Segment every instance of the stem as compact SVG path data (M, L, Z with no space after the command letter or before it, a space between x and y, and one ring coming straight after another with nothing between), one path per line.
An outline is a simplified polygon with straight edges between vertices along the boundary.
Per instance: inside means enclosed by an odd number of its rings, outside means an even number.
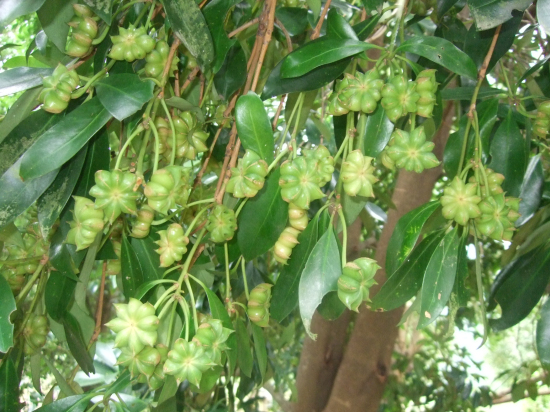
M179 300L180 307L181 306L184 313L185 321L185 340L189 342L189 320L190 316L189 309L187 302L183 298Z
M159 152L160 139L155 125L153 121L149 121L149 125L153 133L155 140L155 155L153 169L153 173L155 173L156 172L158 168L159 158L160 153ZM174 154L176 149L174 145L173 152L174 152Z
M245 198L241 203L235 213L235 217L238 217L242 209L247 202L248 198Z
M231 289L230 282L230 277L229 264L228 251L227 242L225 242L224 245L225 266L226 276L226 302L230 302L230 293Z
M171 348L172 335L174 327L176 312L177 303L183 301L181 300L185 300L180 296L179 297L178 295L179 299L175 299L172 306L169 324L169 326L166 343L169 348ZM187 322L187 315L186 318L186 324L188 327Z
M185 209L189 208L198 204L209 203L215 202L213 198L208 198L210 199L206 199L194 202L191 203L181 207L176 210L167 216L166 218L158 220L154 220L151 224L154 225L159 225L169 220Z
M199 105L200 108L202 108L207 99L206 98L206 97L210 92L213 82L214 78L213 74L212 76L211 76L206 89L203 95L203 98Z
M198 213L197 214L189 226L185 233L185 235L187 238L190 234L196 223L201 215L209 209L207 208L205 208Z
M155 304L154 307L155 311L161 306L163 301L169 296L172 291L177 289L179 285L176 283L174 283L171 287L166 290L159 298Z
M357 126L358 130L358 138L356 144L356 149L363 151L364 143L364 135L366 127L367 117L368 116L364 113L362 111L359 117Z
M193 314L194 326L196 332L198 329L198 320L196 306L193 290L188 277L185 278L185 283L189 292L191 303Z
M105 67L91 78L83 87L78 89L74 92L71 94L71 98L74 99L81 97L88 89L91 86L100 78L104 76L112 67L116 62L115 60L111 60Z
M132 133L123 146L118 155L117 160L115 166L115 170L119 169L120 164L123 154L126 150L130 144L133 139L140 133L144 130L143 124L139 124L135 131Z
M200 242L206 231L206 230L207 229L203 228L197 237L197 238L184 264L182 270L182 275L181 273L179 280L178 278L178 283L180 286L183 282L186 275L189 275L188 272L189 267L194 254L196 251L198 247Z
M31 289L33 287L34 283L40 275L44 266L44 264L40 263L31 278L26 284L25 286L18 295L16 300L16 304L18 305L24 300L28 293Z
M249 300L249 292L248 288L246 272L245 265L245 260L244 257L241 261L241 267L242 271L243 279L245 294L247 301Z
M338 213L341 221L342 227L342 253L341 258L342 268L346 265L347 255L347 230L345 217L342 209L340 205L338 208Z
M292 111L289 119L285 126L284 132L281 134L281 138L279 142L279 149L283 151L282 146L285 138L290 128L290 126L293 120L299 103L304 97L304 93L300 93L300 94L297 99Z
M268 175L271 171L278 163L288 152L288 147L285 147L277 156L273 162L269 165L268 170Z
M104 40L108 33L110 29L110 26L106 26L101 35L92 41L92 45L97 45L101 43Z
M484 299L483 290L482 275L481 264L481 246L478 241L477 234L477 229L474 222L474 239L476 247L476 259L475 263L476 273L476 279L477 283L478 295L482 318L483 325L484 329L483 338L482 342L479 347L483 346L487 339L488 335L488 331L487 316L486 316Z
M310 38L312 40L313 40L319 37L322 26L323 23L327 14L332 0L327 0L322 11L313 33L312 34Z
M161 100L161 104L164 110L169 122L171 128L172 134L172 149L170 161L170 165L173 166L175 162L176 146L177 146L176 137L176 133L174 123L168 108L164 99L163 97Z

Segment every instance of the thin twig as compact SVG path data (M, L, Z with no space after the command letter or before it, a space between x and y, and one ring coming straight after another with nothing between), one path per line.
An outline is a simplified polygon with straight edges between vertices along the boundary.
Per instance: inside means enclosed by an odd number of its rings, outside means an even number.
M235 36L239 33L245 30L255 24L259 22L259 18L255 18L232 31L228 34L228 38L234 37Z
M201 72L200 79L200 87L199 100L199 104L202 102L204 94L205 86L205 81L206 81L205 77Z
M93 343L97 340L101 331L102 325L102 318L104 293L106 277L106 271L108 263L106 259L103 263L103 268L99 294L98 299L98 303L96 311L96 320L94 332L89 342L88 347L89 349Z
M287 45L287 48L289 53L293 51L292 41L289 33L284 25L279 19L275 17L275 23L283 32L284 33Z
M278 120L281 113L282 109L284 105L285 100L287 96L286 94L285 94L281 96L280 104L279 105L272 124L272 130L275 131L277 126Z
M263 33L263 39L260 53L256 67L256 70L253 82L251 88L252 91L255 91L260 75L267 49L271 40L274 25L276 4L276 0L266 0L266 11L267 18L262 20L258 32L261 33L264 26L265 26Z
M164 82L163 84L165 84L166 80L168 77L170 68L176 52L180 44L180 40L176 37L170 49L168 57L162 73L162 78Z
M319 20L310 38L312 40L316 39L319 37L323 22L330 6L332 0L327 0L327 2L326 2L319 18Z
M200 70L201 69L197 66L190 72L180 90L180 95L183 94L184 91L191 83L196 77L198 74Z

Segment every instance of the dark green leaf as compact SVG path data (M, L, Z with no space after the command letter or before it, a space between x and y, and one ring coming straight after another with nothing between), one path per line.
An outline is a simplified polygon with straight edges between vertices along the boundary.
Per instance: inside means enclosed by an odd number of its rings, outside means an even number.
M542 364L545 369L550 369L550 299L547 299L545 303L542 305L540 313L540 318L537 323L536 332L536 343L538 356Z
M302 76L321 66L335 62L360 53L376 46L356 40L340 39L331 38L327 36L312 41L299 48L288 55L284 58L281 68L281 76L284 78L292 78Z
M245 83L247 71L247 60L242 47L237 43L228 53L221 67L214 77L214 83L217 92L227 100Z
M78 1L76 0L46 0L42 7L38 10L37 14L41 25L47 37L60 51L64 52L70 27L67 24L75 14L72 5Z
M83 167L77 184L74 193L75 195L84 197L88 196L89 191L95 184L95 174L97 170L109 170L109 163L110 157L108 136L106 131L99 134L94 138L90 142Z
M254 348L258 365L263 382L265 377L267 369L267 349L264 334L263 328L260 327L253 323L251 323L253 339L254 341Z
M251 377L253 366L253 357L250 345L250 340L246 326L242 319L237 319L236 324L237 351L238 355L238 365L242 373L247 376Z
M377 14L353 26L352 27L356 34L359 40L363 41L367 39L369 35L373 32L379 21L382 14Z
M511 109L496 131L490 147L491 162L489 166L495 171L504 175L505 177L502 187L507 194L515 197L519 196L524 174L526 167L526 160L524 139L514 118Z
M444 235L442 231L430 235L424 238L420 243L406 259L396 272L392 274L382 286L380 290L374 297L370 306L375 309L393 310L403 305L410 299L416 295L421 286L425 270L434 252Z
M446 173L451 180L458 172L458 171L462 150L464 135L468 120L467 116L464 116L460 119L459 124L458 131L450 134L445 147L443 156L444 168ZM474 141L474 135L471 131L468 137L469 139L467 145L468 148L472 148ZM468 149L466 159L470 158L470 152Z
M453 7L458 1L459 0L437 0L437 5L435 9L437 10L437 15L439 19Z
M236 40L228 38L224 28L224 24L227 13L235 4L239 3L240 0L212 0L203 9L204 18L212 36L213 45L215 53L215 59L212 72L217 73L225 59L227 53Z
M499 275L503 280L500 282L495 282L496 287L493 288L489 302L494 299L501 307L502 315L499 319L490 319L490 326L496 331L504 330L518 323L525 318L538 303L546 288L550 277L550 250L543 245L521 256L503 269Z
M486 30L497 26L511 19L513 10L518 10L522 12L532 3L532 0L468 0L468 4L475 21L478 30Z
M45 0L27 0L23 1L19 0L3 0L0 9L0 26L4 27L12 21L18 17L28 14L33 13L41 7Z
M331 8L328 13L327 20L327 36L336 39L344 39L359 40L357 35L346 19L339 14L336 8Z
M276 10L276 16L283 25L284 25L290 36L294 36L298 35L302 33L306 30L308 26L308 22L307 17L308 12L306 9L298 7L281 7Z
M311 320L316 309L321 303L323 298L328 292L337 290L337 282L342 272L339 249L333 229L330 226L313 248L304 268L300 281L299 288L299 304L301 317L306 331L311 338L315 340L316 336L310 329Z
M516 85L516 89L518 88L523 81L524 80L531 75L535 73L540 69L550 60L550 56L546 58L530 67L521 77L517 82Z
M268 251L276 242L280 234L286 226L288 215L288 204L282 198L280 194L280 187L278 182L280 174L279 169L275 169L267 178L263 187L254 198L249 199L239 215L238 220L238 224L237 239L239 247L243 255L246 260L251 260Z
M12 412L19 411L22 405L19 402L19 378L14 364L11 358L4 358L1 366L0 367L0 410L7 412Z
M466 76L475 80L477 77L477 69L474 63L468 55L463 52L450 42L442 38L434 37L416 36L406 41L399 46L396 51L413 53L432 61L437 64L441 65L451 71L460 75Z
M44 193L40 197L37 201L38 213L38 219L42 235L46 238L50 230L60 215L75 187L80 176L87 152L87 146L85 146L78 154L61 168L54 181Z
M273 133L268 116L262 101L255 93L249 92L248 94L240 97L237 101L235 109L235 118L238 134L244 149L253 151L269 164L274 160L274 144Z
M123 236L121 250L121 271L124 296L128 299L135 296L138 289L146 280L144 276L143 271L135 251L126 236ZM150 281L155 279L146 279Z
M520 218L515 223L518 228L520 226L531 218L537 210L541 202L544 185L544 172L540 154L531 158L527 167L521 188L519 196L521 200L519 207Z
M422 328L433 322L441 313L448 301L453 288L456 276L457 270L458 250L460 241L456 227L449 232L445 236L438 245L433 254L426 268L422 285L420 317L418 324L418 329Z
M176 36L196 59L199 65L204 69L209 66L214 60L214 46L210 32L204 17L195 0L164 0L163 2L165 11L171 27ZM219 63L223 62L224 55ZM223 23L220 24L223 30Z
M24 92L9 109L4 118L0 124L0 143L4 140L13 129L21 123L23 119L27 118L38 103L37 98L41 91L41 88L34 88ZM0 153L3 151L0 148Z
M19 67L0 73L0 97L9 95L41 85L42 85L42 78L49 76L53 73L53 69L41 68Z
M197 115L199 121L204 121L204 115L200 107L195 105L180 97L173 96L168 99L166 99L166 103L169 107L173 107L179 109L183 111L191 111Z
M84 0L85 4L91 8L107 25L111 25L112 15L111 9L113 0Z
M153 238L151 234L145 238L141 239L133 238L132 236L130 243L140 264L140 266L143 272L144 281L151 281L163 278L164 269L160 267L160 255L155 251L158 247L154 242Z
M11 323L10 318L11 313L16 310L15 300L13 294L7 281L3 276L0 276L0 302L3 302L0 306L0 352L6 353L9 348L13 345L13 337L14 325Z
M467 306L470 297L470 293L467 287L466 282L469 274L468 265L468 259L466 247L468 239L468 232L464 231L463 235L461 236L458 251L457 269L456 280L453 288L453 292L456 296L458 305L462 307Z
M298 100L300 93L292 93L288 95L285 107L285 120L289 126L289 130L293 131L296 126L296 120L299 119L297 130L301 130L304 128L305 124L309 117L310 112L315 102L318 92L317 90L304 93L301 109L300 112L296 111L294 119L291 121L289 121L293 110Z
M61 166L76 154L98 130L102 128L111 117L108 111L103 107L98 98L94 98L83 104L66 116L58 123L40 136L22 157L20 176L25 180L44 175Z
M344 311L345 311L346 307L339 298L337 291L331 291L324 296L322 301L317 310L320 315L325 319L331 321L335 320L341 316Z
M87 344L84 340L81 327L76 318L70 313L66 313L63 320L63 323L65 334L69 348L71 352L81 369L87 374L96 372L95 371L92 357L87 350Z
M445 89L441 91L441 96L443 100L462 100L471 101L476 86L466 86L464 87L460 87L449 89ZM480 100L497 96L503 94L503 90L489 87L481 87L478 94L477 98Z
M364 152L366 156L377 157L386 146L389 141L395 125L388 119L382 106L379 104L374 112L368 116L363 139L364 145Z
M116 254L111 238L108 238L98 251L95 257L95 260L99 260L101 261L105 260L118 259L118 257Z
M341 203L344 215L346 226L350 226L358 217L362 210L364 210L368 202L368 198L360 196L349 196L344 191L341 195ZM339 222L338 226L338 230L341 230L341 225Z
M427 220L440 205L439 201L435 201L423 205L409 212L400 218L393 232L388 245L386 257L386 273L390 276L396 271L413 249L421 233L423 227Z
M96 82L96 88L97 96L105 108L110 112L112 116L119 120L122 120L137 112L148 101L153 98L153 92L154 84L151 80L141 81L137 74L115 74Z
M34 412L84 412L86 409L90 399L90 394L83 394L79 395L70 396L43 406L35 410Z

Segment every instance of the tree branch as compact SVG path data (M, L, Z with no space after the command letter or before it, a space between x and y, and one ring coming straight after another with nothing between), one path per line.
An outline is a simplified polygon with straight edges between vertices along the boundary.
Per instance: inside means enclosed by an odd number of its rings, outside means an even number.
M283 411L284 412L294 412L294 409L293 404L285 399L283 394L277 391L273 385L269 382L265 382L263 386L270 394L272 397Z

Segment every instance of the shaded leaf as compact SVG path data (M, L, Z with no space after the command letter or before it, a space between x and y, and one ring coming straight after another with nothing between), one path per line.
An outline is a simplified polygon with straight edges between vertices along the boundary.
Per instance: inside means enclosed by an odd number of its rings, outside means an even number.
M267 353L266 340L265 340L263 328L260 327L253 323L251 323L253 339L254 341L254 348L259 370L263 381L267 370Z
M38 103L37 98L41 91L41 88L34 88L24 92L9 109L4 118L0 124L0 142L2 142L9 133L17 126L21 123L23 119L27 118ZM3 149L0 149L0 153L2 153Z
M437 5L435 9L437 10L437 14L438 18L440 18L455 5L458 1L459 0L437 0Z
M12 21L17 18L24 15L32 13L36 11L41 7L45 0L27 0L23 1L19 0L3 0L0 9L0 26L4 27Z
M0 410L8 412L19 411L22 405L19 402L19 378L14 364L11 358L4 358L0 369Z
M537 322L536 331L536 344L538 356L542 364L545 369L550 369L550 299L547 299L545 303L542 305L540 313L540 318Z
M308 23L307 16L308 12L306 9L299 7L281 7L276 9L276 16L281 22L285 27L285 28L291 36L295 36L300 34L304 32L308 27Z
M61 51L64 52L70 27L67 24L74 15L74 10L72 6L78 0L46 0L37 13L41 26L49 40Z
M511 19L513 10L518 10L522 12L533 2L530 0L468 0L468 4L475 21L478 30L486 30L497 26Z
M141 267L143 274L144 281L151 281L163 278L164 269L160 265L160 255L155 250L159 247L154 242L152 235L151 234L144 239L139 239L131 237L130 242Z
M215 53L215 58L213 66L213 72L217 73L225 59L228 51L235 42L235 40L228 38L224 28L224 24L227 13L235 4L239 3L240 0L211 0L203 9L203 14L211 34Z
M441 96L443 100L462 100L471 101L476 86L465 86L463 87L459 87L448 89L441 90ZM495 88L487 87L480 87L477 97L480 100L497 96L503 94L503 90Z
M320 315L326 320L333 321L340 317L345 310L346 310L346 306L342 302L338 296L338 293L335 291L331 291L324 296L322 301L317 310Z
M113 0L83 0L83 2L95 12L107 25L111 25L112 15L111 11Z
M379 21L382 14L377 14L371 17L370 17L362 22L358 23L352 27L356 34L359 40L363 41L367 39L369 35L373 32Z
M246 326L242 319L237 319L236 324L236 329L238 361L238 365L242 373L247 376L251 377L253 366L253 357L250 345L250 340Z
M146 280L139 260L127 237L123 235L122 239L121 252L121 269L123 292L127 300L130 298L135 296L138 289ZM147 279L151 281L155 279Z
M0 302L3 302L0 306L0 352L6 353L9 348L14 345L13 339L14 325L11 323L10 318L11 313L16 310L16 306L14 296L8 283L4 276L0 276Z
M223 96L225 100L229 100L232 94L236 92L246 82L247 66L247 60L242 47L237 43L228 53L221 67L214 77L214 84L218 93Z
M332 38L339 39L346 39L359 40L357 34L344 17L339 14L336 8L331 8L328 13L327 18L327 36Z
M106 131L99 134L90 141L87 152L86 157L79 179L75 188L74 195L84 197L88 196L90 188L95 185L95 172L98 170L109 170L109 165L110 157L108 136Z
M81 326L75 317L70 313L66 313L63 319L63 323L65 334L70 351L80 367L86 374L95 373L95 370L92 357L87 350L87 342L84 342Z
M521 215L515 223L516 227L520 226L531 218L537 210L541 202L544 185L544 172L540 154L532 157L530 160L521 186L520 195L519 213Z
M115 74L96 82L96 88L97 96L104 107L110 112L112 116L119 120L122 120L137 112L147 102L153 98L153 92L154 84L151 80L142 81L137 74Z
M75 395L66 397L62 399L43 406L35 410L35 412L84 412L86 409L90 399L90 394L83 394L81 395Z
M364 147L364 155L372 157L377 157L386 146L389 141L395 125L388 119L382 106L379 104L374 112L368 116L366 123L365 132L363 137Z
M38 86L42 85L43 78L49 76L53 73L53 69L24 67L20 67L12 69L0 73L0 97L9 95Z
M252 150L269 164L274 160L274 142L272 128L266 111L262 101L255 93L250 92L246 95L240 96L236 103L235 112L235 120L240 140L245 150Z
M344 191L341 195L341 203L344 216L346 222L346 226L350 226L358 217L362 210L364 210L368 202L368 198L360 196L350 196L346 193ZM341 224L339 220L338 230L341 230Z

